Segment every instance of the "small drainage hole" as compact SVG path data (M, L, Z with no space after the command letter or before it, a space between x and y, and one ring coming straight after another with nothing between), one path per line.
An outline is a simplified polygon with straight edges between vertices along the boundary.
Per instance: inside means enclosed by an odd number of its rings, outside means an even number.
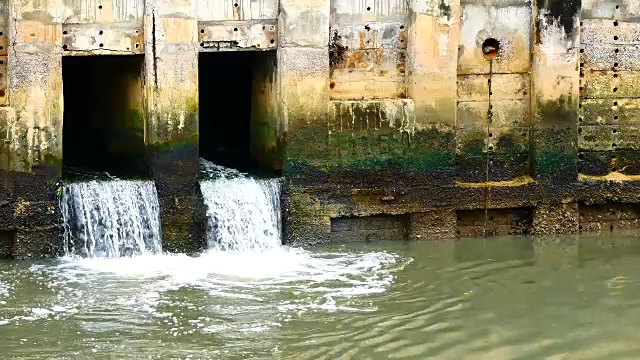
M493 38L488 38L483 42L482 47L482 51L485 58L489 60L493 60L497 58L500 49L500 45L499 41Z

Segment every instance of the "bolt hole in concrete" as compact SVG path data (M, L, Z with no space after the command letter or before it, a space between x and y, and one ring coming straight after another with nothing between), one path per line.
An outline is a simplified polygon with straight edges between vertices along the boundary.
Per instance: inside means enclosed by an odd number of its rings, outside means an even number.
M367 7L367 11L371 11L371 8L369 7Z
M276 82L275 51L261 51L257 52L200 53L199 58L199 133L200 137L199 148L201 157L216 164L251 174L268 176L279 175L281 166L278 153L280 140L277 130L277 117L272 111L276 106L275 86Z
M497 40L493 38L487 38L482 44L482 50L484 57L488 60L493 60L497 58L500 50L500 42Z
M101 29L99 32L99 35L103 35L103 31Z
M64 109L63 118L63 176L70 176L80 170L107 172L112 175L125 178L146 178L149 174L146 158L144 135L145 130L144 117L143 55L131 55L127 56L97 56L63 57L62 62L63 92ZM92 74L92 81L87 81L87 74Z
M99 5L98 8L101 9L104 7L101 5Z

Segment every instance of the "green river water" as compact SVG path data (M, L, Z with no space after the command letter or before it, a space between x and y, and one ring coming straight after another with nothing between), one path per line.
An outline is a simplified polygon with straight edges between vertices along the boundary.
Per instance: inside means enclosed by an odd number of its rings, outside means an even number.
M322 247L306 250L285 248L263 253L207 253L197 257L169 255L113 259L62 259L37 262L0 262L0 359L350 359L640 359L640 343L637 338L640 327L640 239L635 235L596 237L577 236L546 239L518 237L478 238L436 242L390 242Z

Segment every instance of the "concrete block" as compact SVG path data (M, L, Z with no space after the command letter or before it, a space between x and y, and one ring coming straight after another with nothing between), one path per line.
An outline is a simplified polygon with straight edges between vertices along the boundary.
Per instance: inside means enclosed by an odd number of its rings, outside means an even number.
M635 1L636 0L582 0L581 18L586 19L602 19L626 21L630 20L634 20L640 17L640 9Z
M278 50L278 68L280 73L281 93L283 104L283 114L286 126L290 129L303 125L321 124L326 127L327 105L330 98L329 75L329 55L326 48L286 47Z
M375 22L403 22L407 20L409 9L409 5L407 1L401 0L386 0L370 2L364 2L356 0L331 0L331 25L354 25Z
M408 238L411 240L438 240L455 238L456 234L456 217L454 209L440 209L431 211L411 214L409 218L409 229Z
M64 55L119 55L144 54L144 31L142 22L128 22L126 23L119 23L95 25L96 24L64 24L62 27L63 35L62 39Z
M524 6L512 6L500 7L488 5L463 4L459 41L458 74L485 74L490 72L505 73L528 72L530 68L531 28L531 8L528 4ZM497 58L491 63L485 56L482 49L484 42L488 39L496 39L499 43Z
M457 57L458 47L460 8L459 2L455 1L434 2L428 1L411 1L410 6L410 22L408 32L407 88L409 96L415 103L417 123L423 126L427 124L445 124L451 127L455 127L456 111L456 98L450 95L456 91L456 75L457 61L450 61ZM433 39L425 42L424 39Z
M324 0L310 1L308 0L280 0L279 29L282 46L326 48L328 44L328 35L330 11L330 0Z
M578 203L557 203L555 204L540 204L534 211L532 229L532 234L539 235L564 234L572 234L577 233L579 224Z
M640 88L636 85L640 80L640 72L632 71L586 71L582 80L580 88L580 96L583 98L607 98L611 99L628 98L635 98L640 97Z
M335 218L331 219L331 231L330 238L331 242L339 243L358 242L389 241L406 240L407 238L410 225L408 216L404 215L373 215L375 216L351 217Z
M45 165L60 168L62 155L62 85L61 56L57 54L37 53L26 53L18 51L11 56L9 64L11 103L15 111L16 121L12 123L10 143L11 155L10 170L31 172L34 166Z
M579 125L600 125L604 124L613 125L636 125L640 124L640 99L581 99L579 113Z
M219 0L215 1L203 0L197 0L195 2L197 14L196 14L198 21L240 21L253 20L276 19L278 14L278 10L279 0Z
M330 56L331 66L331 98L336 100L367 99L402 98L406 97L405 63L406 59L406 51L390 49L391 50L379 49L375 50L347 50L338 55L334 52Z
M145 3L145 0L129 0L125 1L111 0L103 0L99 1L91 0L81 0L72 2L65 2L63 7L61 7L61 15L63 24L98 24L121 23L132 22L141 23L143 19Z
M640 150L640 127L636 126L602 125L588 125L579 127L578 145L580 149L591 151L609 151L619 149L627 149Z
M458 101L480 101L521 100L525 100L529 98L530 90L530 85L529 74L517 74L512 74L473 75L464 75L458 76L457 85Z
M338 23L331 23L330 32L330 44L333 43L348 50L383 49L407 49L407 21L399 21L397 22L371 22L359 23L352 25L346 25Z
M520 235L528 233L531 227L532 215L532 208L514 208L512 209L498 209L460 210L456 211L457 227L457 235L461 237L484 236L509 235Z
M276 48L278 44L277 33L277 20L257 20L254 21L198 22L199 34L200 51L222 51L245 50L272 50Z
M470 153L501 152L524 153L529 151L529 129L530 119L529 102L521 100L503 100L492 102L485 101L473 102L458 102L458 121L456 139L458 153Z

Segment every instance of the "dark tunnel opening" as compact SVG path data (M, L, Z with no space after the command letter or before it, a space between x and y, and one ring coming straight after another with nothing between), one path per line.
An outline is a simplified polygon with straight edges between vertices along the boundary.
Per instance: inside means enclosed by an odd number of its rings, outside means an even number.
M149 170L146 159L144 100L144 55L114 55L112 56L63 56L62 65L64 107L63 128L63 176L69 179L79 175L108 173L121 178L149 178Z
M232 168L255 175L266 176L278 176L281 170L280 161L280 140L277 110L276 81L276 61L275 52L231 52L201 53L199 59L199 146L200 156L219 165Z

